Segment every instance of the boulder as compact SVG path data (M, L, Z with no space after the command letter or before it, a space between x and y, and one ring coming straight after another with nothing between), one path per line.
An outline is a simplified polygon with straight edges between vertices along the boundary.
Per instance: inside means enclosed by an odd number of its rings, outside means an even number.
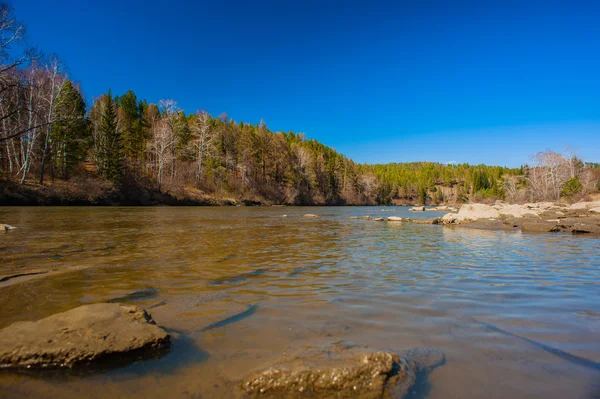
M385 352L370 352L365 349L344 347L334 347L304 353L281 362L266 370L251 375L242 382L242 388L250 397L271 398L357 398L403 398L415 384L417 372L430 369L444 363L444 356L439 350L418 349L401 353Z
M450 213L443 216L441 220L445 224L455 224L466 223L482 219L496 219L500 217L500 212L491 206L483 204L466 204L461 207L457 214Z
M527 203L523 205L523 207L531 209L549 210L552 209L559 207L558 205L552 202L538 202L534 203Z
M304 214L303 216L307 218L316 218L319 216L315 214Z
M597 207L589 209L589 212L596 213L600 213L600 207Z
M592 202L580 202L573 204L568 207L568 209L575 210L588 210L594 208L600 207L600 201L596 201Z
M4 224L0 223L0 231L7 231L16 229L16 227L6 224Z
M522 218L527 215L537 216L540 212L540 210L533 209L525 206L517 205L506 205L499 208L500 216L507 217L518 218Z
M401 222L404 220L402 217L392 216L391 216L387 218L388 223L389 222Z
M413 207L408 210L410 211L414 211L412 212L419 211L425 211L426 209L426 207L424 206L419 206L417 207Z
M384 218L380 217L376 217L378 218L375 218L372 220L377 221L384 221Z
M158 327L148 313L136 306L125 306L117 304L102 303L86 305L33 322L20 322L12 324L0 331L0 368L50 369L55 368L88 368L107 365L116 362L130 361L165 353L170 348L170 337L162 328Z
M560 231L560 229L557 222L552 221L534 220L527 220L522 223L521 228L522 232L531 232L540 233L555 232Z
M588 223L577 223L570 227L572 233L575 234L590 234L599 235L600 233L600 225L596 224Z
M440 222L440 218L428 218L426 219L412 219L411 222L417 224L439 224Z

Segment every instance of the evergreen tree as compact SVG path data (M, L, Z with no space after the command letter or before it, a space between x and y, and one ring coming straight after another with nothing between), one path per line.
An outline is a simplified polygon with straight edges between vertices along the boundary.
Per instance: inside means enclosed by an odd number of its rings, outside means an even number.
M55 167L64 178L68 178L70 170L79 162L85 159L88 150L90 146L90 136L89 125L85 119L86 105L81 93L75 88L70 80L66 80L62 87L59 95L57 99L56 114L58 122L53 125L52 130L52 135L54 162Z
M122 135L118 127L117 115L111 93L110 91L104 98L99 130L101 138L101 145L99 157L101 164L99 167L101 174L109 180L116 181L122 176L124 160L124 153Z
M130 90L119 98L119 105L118 112L121 128L124 153L125 157L132 161L142 161L144 156L145 146L145 136L144 132L145 126L144 114L145 110L144 103L138 102L135 93Z

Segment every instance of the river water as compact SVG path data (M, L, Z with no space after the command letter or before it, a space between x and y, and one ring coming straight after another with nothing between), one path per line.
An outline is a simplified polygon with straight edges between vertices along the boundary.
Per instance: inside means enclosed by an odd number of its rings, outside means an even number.
M0 329L16 321L34 320L84 304L107 301L136 304L147 309L159 325L174 333L172 351L161 359L141 362L96 375L55 377L0 373L0 397L73 398L190 398L235 397L240 380L250 372L266 368L287 352L345 344L367 345L375 350L397 350L431 346L445 351L446 363L430 372L411 392L413 398L594 398L600 396L600 239L559 234L525 235L521 233L356 220L349 216L409 216L407 207L350 207L190 208L186 207L120 208L0 208L0 221L20 228L0 235L0 276L53 271L44 275L29 275L0 282ZM438 215L426 212L411 217L432 217ZM318 218L302 218L305 213L319 214Z

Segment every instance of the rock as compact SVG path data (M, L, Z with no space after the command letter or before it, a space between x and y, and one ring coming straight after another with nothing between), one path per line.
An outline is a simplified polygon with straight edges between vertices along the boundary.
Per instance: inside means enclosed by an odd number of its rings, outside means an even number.
M366 215L362 216L359 218L365 220L370 220L371 218L370 216Z
M561 230L557 225L558 223L552 221L534 220L527 220L522 223L521 228L522 232L532 232L539 233L556 232Z
M401 222L404 220L402 217L392 216L391 216L387 218L388 223L389 222Z
M419 206L417 207L413 207L408 210L410 211L414 211L412 212L419 211L425 211L426 207L424 206Z
M358 219L358 216L350 216L349 219Z
M575 210L586 210L594 208L600 207L600 201L596 201L592 202L580 202L573 204L568 207L568 209Z
M411 222L417 224L439 224L440 222L440 218L429 218L427 219L412 219Z
M600 207L597 207L589 209L589 212L598 213L600 213Z
M523 207L531 209L549 210L550 209L556 208L559 206L558 205L552 202L537 202L535 203L527 203L523 205Z
M0 231L7 231L16 229L16 227L6 224L1 224L0 222Z
M377 221L384 221L384 218L380 217L376 217L378 218L375 218L372 220Z
M334 347L301 354L288 360L281 362L266 370L249 376L242 384L242 388L250 397L273 398L357 398L381 398L385 397L404 398L415 383L417 372L443 364L445 356L438 350L413 350L398 354L390 352L370 352L363 348Z
M170 337L162 328L158 327L148 313L136 306L125 306L117 304L100 303L98 304L86 305L33 322L17 322L0 331L0 368L25 368L30 369L87 367L105 365L109 362L116 361L122 362L159 354L168 350L170 346Z
M309 218L317 218L318 216L314 214L305 214L302 216Z
M457 224L470 222L482 219L496 219L500 217L500 212L489 205L481 204L468 204L462 206L457 214L450 213L443 216L441 220L445 224Z
M436 212L456 212L457 210L456 208L449 206L443 205L442 205L434 207L426 208L425 211Z
M524 206L518 205L505 205L499 209L500 216L505 216L517 218L521 218L527 215L531 215L535 216L539 215L539 211Z
M600 234L600 225L596 224L586 223L575 223L571 228L571 232L574 234L594 234L596 235Z

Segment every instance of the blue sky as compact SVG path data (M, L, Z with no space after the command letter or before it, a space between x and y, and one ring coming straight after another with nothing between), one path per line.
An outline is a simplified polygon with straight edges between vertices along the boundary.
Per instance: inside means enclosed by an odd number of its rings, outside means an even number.
M55 52L67 63L72 78L80 82L88 100L112 89L116 95L130 89L151 102L173 97L188 113L203 108L215 116L225 112L235 120L254 123L263 118L272 130L303 132L360 162L449 161L519 166L540 150L551 149L560 151L567 145L579 149L583 159L600 162L600 3L592 1L393 1L174 1L138 0L117 1L43 0L12 0L18 16L27 25L29 42L45 52Z

